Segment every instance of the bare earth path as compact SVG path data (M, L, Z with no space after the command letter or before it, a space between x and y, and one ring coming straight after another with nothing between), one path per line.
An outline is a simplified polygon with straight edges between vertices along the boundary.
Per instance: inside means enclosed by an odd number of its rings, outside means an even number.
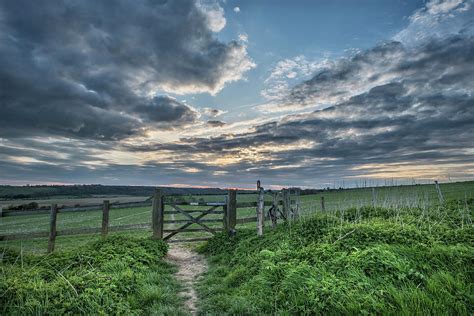
M179 245L175 244L171 245L167 255L167 260L178 267L177 278L184 284L184 290L182 294L186 299L186 307L192 315L197 315L197 309L196 305L197 301L197 295L194 286L199 276L207 270L207 263L203 256L200 255L196 252Z

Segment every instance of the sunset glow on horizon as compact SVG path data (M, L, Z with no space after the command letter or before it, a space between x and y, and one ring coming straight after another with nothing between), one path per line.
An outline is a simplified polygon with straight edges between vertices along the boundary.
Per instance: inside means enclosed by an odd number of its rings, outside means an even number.
M284 186L325 187L343 183L350 187L365 179L378 184L389 178L408 184L414 181L460 181L474 179L474 0L386 1L263 1L243 0L116 1L112 9L107 1L8 1L0 2L0 184L74 184L143 185L254 188L257 178L268 188L279 188Z

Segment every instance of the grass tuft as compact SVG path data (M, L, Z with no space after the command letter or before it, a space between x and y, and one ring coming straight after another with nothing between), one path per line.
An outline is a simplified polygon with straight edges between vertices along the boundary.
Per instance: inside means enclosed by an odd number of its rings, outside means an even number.
M180 286L172 275L176 269L162 260L167 251L168 246L165 242L148 239L113 236L86 245L72 251L60 252L49 255L23 255L19 264L20 254L12 250L4 250L0 265L1 269L0 294L0 314L108 314L125 314L129 315L148 314L166 314L170 309L179 314L185 314L182 309L183 303L179 295Z
M199 284L200 306L201 313L214 315L229 314L396 314L449 314L472 315L474 311L473 273L472 264L474 260L473 224L459 225L459 214L453 202L431 209L388 209L367 207L311 216L291 225L281 225L275 230L268 229L262 238L257 237L254 229L239 232L233 238L221 233L199 250L209 256L210 268ZM467 215L472 218L472 204Z

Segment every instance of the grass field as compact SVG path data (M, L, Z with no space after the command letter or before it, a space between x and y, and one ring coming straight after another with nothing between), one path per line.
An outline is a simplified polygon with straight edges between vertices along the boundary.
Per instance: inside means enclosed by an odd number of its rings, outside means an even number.
M253 229L241 229L235 238L221 234L202 247L201 252L208 257L210 269L199 284L200 306L201 313L207 315L312 315L325 314L344 315L365 314L444 315L472 315L474 311L474 228L471 221L474 210L474 200L470 199L460 208L456 201L449 202L442 206L399 208L395 209L375 207L352 208L341 211L312 214L291 225L281 225L275 230L267 229L263 237L257 237Z
M219 234L206 243L195 244L208 259L210 268L198 285L200 314L209 315L244 314L395 314L447 314L472 315L474 300L474 268L474 230L472 220L474 209L474 182L441 184L445 202L441 203L434 185L370 188L327 191L314 195L300 195L300 221L281 224L273 231L266 222L264 237L256 237L254 222L239 226L236 237ZM173 275L175 269L161 260L166 250L166 244L148 239L152 232L146 230L112 233L104 240L97 234L57 237L55 254L44 256L47 246L46 238L2 242L0 295L1 314L111 314L186 314L179 292L180 286ZM0 217L0 234L48 231L49 214ZM58 230L73 228L100 227L102 211L58 213ZM110 210L110 226L151 223L151 206ZM188 199L224 202L225 195L183 197ZM238 217L255 216L255 207L238 209ZM256 194L238 194L238 202L256 202ZM192 232L178 238L202 237L204 233ZM164 219L185 219L181 214L167 214ZM321 197L325 198L325 212L321 208ZM187 210L207 207L183 206ZM207 223L213 227L221 227L221 223ZM266 194L265 199L271 202L272 194ZM223 218L220 213L208 218ZM165 229L180 226L168 224Z
M434 185L418 185L414 186L380 187L374 189L368 188L329 191L314 195L301 195L301 216L309 216L322 211L320 199L324 195L326 211L343 210L349 208L372 205L395 209L407 207L418 207L427 208L439 203L437 192ZM16 216L0 218L0 235L24 232L32 232L49 231L49 214L40 215ZM100 227L102 214L100 210L94 211L67 213L59 213L57 225L58 230L73 228L87 228ZM110 226L147 223L151 223L151 207L136 207L138 208L110 209ZM461 207L468 200L474 198L474 181L457 183L441 184L441 189L446 200L457 200ZM0 242L1 247L8 246L26 251L39 252L44 252L47 244L46 238L39 238L30 240L4 241ZM98 239L98 234L77 236L65 236L56 238L57 249L72 249L89 241ZM219 195L195 196L196 201L201 198L207 201L221 202L225 201L225 196ZM258 197L254 194L238 194L238 202L256 201ZM255 208L238 209L238 217L255 216ZM149 236L151 232L142 230L115 234L119 234L143 236ZM187 233L176 236L185 238L209 235L206 233ZM89 199L74 199L74 203L83 205L92 204ZM165 215L165 219L186 219L181 215ZM205 207L186 206L185 209L205 209ZM177 228L179 224L167 224L165 228ZM221 227L220 223L207 223L212 227ZM205 218L222 218L222 215L210 215ZM271 195L267 194L265 200L272 201ZM196 224L190 228L200 228ZM250 228L256 224L247 224ZM99 202L94 198L93 203ZM168 205L166 210L171 209Z
M151 196L144 196L110 195L103 195L101 196L96 196L84 198L76 197L66 197L62 196L58 197L52 197L45 199L14 199L0 200L0 205L3 205L5 209L11 206L16 206L34 202L38 203L38 207L47 207L52 204L56 204L60 207L73 207L78 205L83 206L96 205L101 204L104 200L108 200L112 203L118 203L139 202L144 201Z

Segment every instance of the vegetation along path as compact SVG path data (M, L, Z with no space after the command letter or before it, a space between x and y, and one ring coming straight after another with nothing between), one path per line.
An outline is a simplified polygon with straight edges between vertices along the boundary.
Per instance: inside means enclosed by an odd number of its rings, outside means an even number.
M203 273L207 270L207 266L206 261L202 255L200 255L194 251L179 245L174 244L169 249L167 256L167 260L178 267L177 277L182 283L184 287L183 295L186 299L185 303L187 308L192 315L197 315L197 308L196 304L197 300L197 295L195 289L195 283L199 277Z

